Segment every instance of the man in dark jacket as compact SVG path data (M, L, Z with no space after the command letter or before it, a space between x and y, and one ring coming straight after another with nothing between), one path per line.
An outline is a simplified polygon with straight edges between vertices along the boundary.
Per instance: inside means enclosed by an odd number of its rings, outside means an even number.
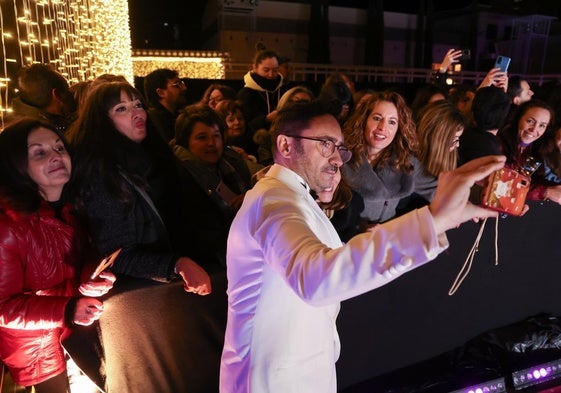
M501 153L500 141L497 137L498 130L504 125L510 109L510 99L503 89L495 86L487 86L477 90L472 103L472 109L475 125L464 132L460 138L459 157L460 165L475 158L487 155L496 155Z
M12 103L13 107L13 114L7 121L14 120L21 117L32 117L38 119L44 120L55 126L58 130L64 132L69 126L73 120L73 115L76 105L73 95L70 90L68 82L64 76L47 64L42 64L39 63L21 68L18 72L17 77L18 92Z
M175 121L179 112L187 103L186 93L187 89L184 81L178 77L178 71L162 68L153 71L144 77L144 93L149 106L148 111L149 117L165 140L168 142L174 137L174 129Z

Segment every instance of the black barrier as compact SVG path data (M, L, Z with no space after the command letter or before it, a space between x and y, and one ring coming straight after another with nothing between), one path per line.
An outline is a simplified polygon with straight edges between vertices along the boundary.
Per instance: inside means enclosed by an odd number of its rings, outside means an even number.
M454 295L447 295L470 250L479 230L479 224L470 222L448 232L450 247L435 260L399 278L390 284L358 297L344 302L337 323L342 345L341 356L337 364L339 388L343 389L350 386L417 363L458 347L483 332L517 322L527 317L541 313L561 314L561 206L550 202L530 202L530 210L525 216L500 218L498 228L498 265L495 267L495 219L487 221L470 273Z
M495 267L495 219L487 222L470 273L452 297L448 293L476 238L480 225L471 222L448 232L450 247L435 260L378 289L343 303L337 322L342 345L341 357L337 363L339 387L343 391L354 385L391 374L400 379L398 371L454 349L484 332L514 323L540 313L561 314L560 278L561 274L561 206L549 203L530 203L530 211L523 217L499 218L498 244L499 262ZM213 277L213 295L202 297L184 292L181 281L170 284L147 283L132 291L122 282L105 302L105 311L100 321L102 341L105 345L105 364L110 387L145 388L149 383L164 384L171 391L182 391L188 384L194 392L217 391L219 363L226 317L225 277ZM130 353L132 342L137 348L143 346L141 357ZM435 361L426 370L434 375ZM443 358L442 366L446 367L447 358Z
M203 296L185 292L182 281L178 280L165 284L139 280L123 280L111 295L104 303L104 312L100 320L100 332L105 354L105 368L108 392L182 392L205 393L218 392L219 366L223 344L226 319L226 278L224 273L212 275L213 292L209 295Z

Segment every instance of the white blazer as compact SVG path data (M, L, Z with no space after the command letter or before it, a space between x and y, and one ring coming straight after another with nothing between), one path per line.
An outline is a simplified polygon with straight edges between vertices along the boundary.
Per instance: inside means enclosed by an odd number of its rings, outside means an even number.
M434 258L449 245L445 236L438 238L435 233L432 217L426 207L385 224L377 226L374 231L356 236L344 245L329 220L309 193L303 179L292 171L279 165L273 165L266 175L246 194L243 204L231 226L227 247L228 317L220 374L220 393L303 392L335 393L337 389L335 367L340 348L335 322L341 301L369 291Z

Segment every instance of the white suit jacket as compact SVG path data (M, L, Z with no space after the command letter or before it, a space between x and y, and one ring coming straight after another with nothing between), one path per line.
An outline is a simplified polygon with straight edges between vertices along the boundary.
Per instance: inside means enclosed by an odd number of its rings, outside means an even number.
M439 238L435 234L432 217L426 207L378 227L373 232L359 235L343 245L330 221L310 195L302 178L292 171L279 165L273 165L266 175L246 194L243 204L231 226L227 245L228 318L220 374L220 393L277 392L281 393L304 392L335 393L336 389L335 363L339 355L339 342L335 322L341 301L371 290L432 259L448 246L445 235Z

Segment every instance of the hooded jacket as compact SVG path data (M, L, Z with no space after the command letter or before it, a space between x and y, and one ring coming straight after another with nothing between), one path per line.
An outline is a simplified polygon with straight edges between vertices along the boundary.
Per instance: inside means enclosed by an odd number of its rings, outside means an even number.
M252 134L259 129L268 128L266 117L269 113L276 109L281 94L282 76L278 75L277 79L271 80L260 76L251 71L244 76L244 87L238 93L237 98L242 104L243 113L248 126Z
M24 213L12 209L4 203L0 204L0 358L8 368L13 379L20 385L29 386L42 382L63 372L66 368L65 356L60 341L70 332L65 325L65 308L73 296L78 296L77 264L81 262L80 253L83 249L80 236L68 206L64 206L61 214L62 219L57 218L54 210L45 202L36 213Z
M17 96L12 102L13 112L7 121L19 119L21 117L31 117L47 121L55 126L59 131L65 132L71 124L73 120L73 116L59 115L47 112L41 109L26 103Z

